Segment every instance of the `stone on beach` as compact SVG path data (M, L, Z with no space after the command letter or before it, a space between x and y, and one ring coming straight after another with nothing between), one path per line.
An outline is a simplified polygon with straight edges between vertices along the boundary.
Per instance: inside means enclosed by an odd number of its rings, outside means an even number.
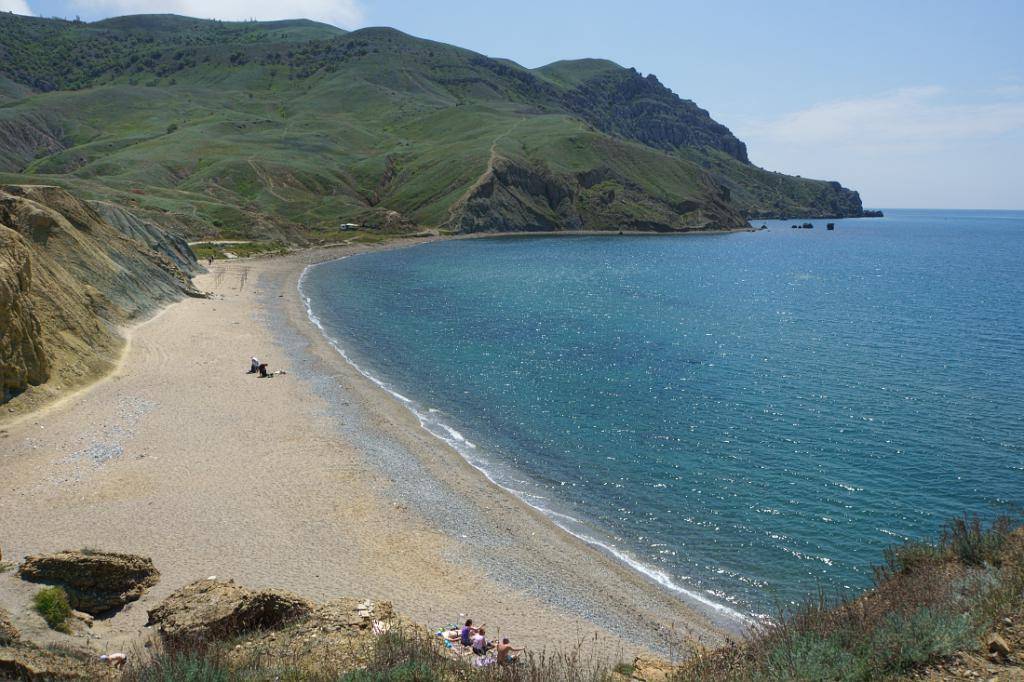
M0 646L15 642L20 638L20 633L10 620L9 615L3 608L0 608Z
M998 634L992 634L986 639L985 646L986 650L990 653L1001 658L1007 658L1011 653L1011 648L1004 638Z
M254 591L237 585L230 581L200 580L183 587L170 595L155 608L149 611L148 625L156 625L161 636L167 640L185 640L225 638L254 630L273 628L309 614L313 608L313 604L291 593L275 590Z
M91 680L114 679L114 673L98 662L91 653L80 652L63 649L42 648L33 644L21 643L10 647L0 648L0 679L33 680Z
M145 591L159 580L159 573L149 558L131 554L84 551L64 551L53 554L27 557L18 570L19 577L27 581L61 586L67 592L70 604L75 609L94 616L121 608L129 602L137 600Z

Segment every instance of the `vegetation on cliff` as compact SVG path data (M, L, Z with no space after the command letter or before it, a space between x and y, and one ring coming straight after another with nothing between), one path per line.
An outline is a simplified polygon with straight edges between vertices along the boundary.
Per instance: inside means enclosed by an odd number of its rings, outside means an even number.
M747 215L860 215L860 197L836 184L771 173L748 163L745 145L696 104L675 95L654 78L603 60L566 61L534 69L380 27L347 32L309 21L229 23L165 16L122 17L89 24L2 14L0 20L0 166L8 182L45 182L72 188L82 196L116 203L169 230L189 236L250 237L300 242L337 239L342 222L397 232L425 227L462 232L503 229L616 229L677 230L742 226Z
M319 604L276 590L253 590L217 579L200 580L177 590L148 612L154 638L145 649L132 651L123 671L103 667L75 648L46 651L23 639L0 611L0 655L0 670L31 677L27 670L58 679L88 669L91 677L108 676L128 680L318 680L371 681L526 680L687 682L691 680L831 680L1017 678L1024 663L1024 528L1014 529L1005 517L986 527L976 519L953 519L936 543L912 542L890 549L876 572L876 586L857 598L837 601L821 596L751 631L746 638L715 650L693 649L681 641L674 663L640 659L619 663L595 641L584 639L568 651L527 651L514 666L474 665L472 657L453 656L433 634L400 618L388 603L342 598ZM65 552L54 556L65 566L77 560L90 562L97 587L111 578L110 593L121 589L122 564L141 565L149 560L128 555Z

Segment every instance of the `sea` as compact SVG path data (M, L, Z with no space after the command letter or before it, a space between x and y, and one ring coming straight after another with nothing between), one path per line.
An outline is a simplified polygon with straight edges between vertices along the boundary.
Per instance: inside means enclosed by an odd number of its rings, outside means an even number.
M627 563L667 589L753 617L771 617L809 597L848 597L870 585L885 548L912 539L933 538L951 517L1018 515L1024 502L1024 211L887 210L883 219L812 220L813 230L790 227L807 221L756 221L757 232L675 236L528 236L444 241L354 256L310 267L299 283L311 316L352 364L395 395L433 432L498 484L545 513L564 529Z

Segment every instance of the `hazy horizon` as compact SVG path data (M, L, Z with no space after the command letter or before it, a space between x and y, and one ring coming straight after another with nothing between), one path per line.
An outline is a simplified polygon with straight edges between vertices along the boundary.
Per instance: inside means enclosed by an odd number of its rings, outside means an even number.
M387 25L417 36L448 43L534 68L563 59L604 58L655 76L682 98L693 100L746 143L753 164L784 173L838 181L860 193L866 207L986 210L1022 210L1024 139L1024 50L1019 49L1015 33L1024 23L1024 5L998 0L972 4L908 2L895 7L878 1L824 10L809 1L768 6L737 1L711 8L695 3L650 2L629 11L608 2L544 3L530 0L511 6L485 7L459 0L440 0L428 6L381 0L302 0L286 5L268 2L173 0L0 0L0 10L91 20L128 14L171 13L229 20L308 18L352 29Z

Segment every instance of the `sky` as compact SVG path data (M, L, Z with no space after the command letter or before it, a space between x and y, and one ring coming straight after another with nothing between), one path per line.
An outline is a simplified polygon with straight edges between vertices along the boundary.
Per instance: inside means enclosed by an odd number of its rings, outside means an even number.
M653 74L680 96L694 101L746 142L751 160L763 168L836 181L860 191L866 207L1024 209L1024 0L915 0L840 2L785 0L772 1L522 0L501 3L484 0L288 0L0 0L0 10L91 20L131 13L173 13L220 19L314 18L348 29L389 25L411 34L511 59L531 69L563 58L600 57Z

